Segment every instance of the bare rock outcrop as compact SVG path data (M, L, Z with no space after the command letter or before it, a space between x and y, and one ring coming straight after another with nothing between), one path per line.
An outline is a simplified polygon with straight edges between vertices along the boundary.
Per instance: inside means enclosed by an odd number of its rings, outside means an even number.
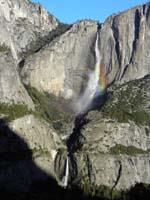
M71 29L56 39L40 51L35 54L27 59L23 68L22 72L23 82L28 85L28 84L36 88L41 91L43 91L57 95L60 95L66 98L70 98L81 92L83 85L87 79L88 72L93 68L95 63L94 56L93 43L95 39L97 28L97 23L92 21L82 21L73 25Z
M0 44L4 44L10 48L13 56L16 60L20 59L22 53L24 53L30 48L30 44L31 42L36 40L37 36L42 36L46 35L50 31L56 28L58 24L58 21L53 16L48 14L48 13L41 5L37 4L30 3L28 0L0 0Z
M29 110L30 109L34 110L34 105L32 100L28 94L26 90L21 82L17 69L17 66L14 60L9 52L0 52L0 101L1 103L10 104L26 104Z
M100 31L100 49L102 56L102 63L106 69L108 73L108 80L109 84L115 82L118 84L132 80L141 78L150 73L150 55L149 48L150 50L149 42L150 38L149 34L150 28L149 23L150 25L150 3L145 4L147 5L139 6L119 14L109 17L104 23Z
M88 166L87 162L87 155L81 154L77 154L78 166L80 170L79 171L79 179L80 177L82 183L85 184L89 183L90 186L90 184L94 186L94 185L99 187L104 185L113 190L114 189L119 191L124 190L122 191L128 190L132 187L136 185L137 183L141 183L150 184L150 179L149 172L150 168L149 166L150 156L149 154L145 154L143 155L139 154L135 156L124 155L120 154L121 155L101 154L93 154L88 155L88 163L90 160L90 163Z

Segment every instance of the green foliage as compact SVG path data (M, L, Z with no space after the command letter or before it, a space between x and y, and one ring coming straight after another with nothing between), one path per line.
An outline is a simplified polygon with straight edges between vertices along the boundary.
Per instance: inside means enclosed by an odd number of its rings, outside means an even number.
M110 117L118 120L118 122L128 122L129 120L133 121L138 124L141 124L146 123L146 124L150 122L150 115L144 111L138 111L132 112L128 112L128 110L125 110L124 106L122 105L125 105L120 103L114 107L109 108L106 112Z
M0 52L6 52L11 50L6 46L7 45L2 44L0 46Z
M63 154L67 151L64 147L62 147L58 149L58 154L62 155Z
M133 156L137 154L141 154L149 152L150 151L145 151L141 149L137 148L133 146L126 146L119 144L117 144L113 147L111 147L110 152L112 154L125 154Z
M4 103L0 103L0 115L4 116L4 117L6 121L10 121L14 120L23 116L31 113L28 109L26 105L20 104L11 104L11 105Z
M148 199L145 197L149 197L150 191L150 185L148 184L137 183L136 185L129 189L124 191L120 190L118 190L115 188L111 188L107 186L102 185L100 186L93 185L86 181L81 187L82 187L84 195L88 199L97 199L114 200L135 200Z
M44 119L48 122L58 121L63 119L65 118L65 114L62 109L61 106L61 104L63 101L64 100L59 97L54 96L53 94L43 93L39 91L35 88L28 86L26 86L26 88L36 107L35 109L36 111L32 113L36 116Z
M88 181L84 181L86 182L82 185L82 189L85 196L92 196L93 194L93 190L92 192L93 189L91 185L90 185ZM95 195L95 194L94 193L94 195Z
M84 196L98 198L102 198L110 200L111 198L111 200L115 200L120 199L121 195L121 191L119 191L115 189L112 190L112 189L108 187L103 185L99 186L98 186L91 184L87 181L82 185L82 191L83 189Z
M115 90L114 90L113 94L106 104L102 110L102 111L110 117L116 119L120 122L128 122L129 120L133 121L138 124L149 124L150 122L150 114L148 111L148 109L145 109L146 105L148 104L147 102L149 98L147 95L146 97L144 93L141 89L141 87L143 88L145 87L141 84L138 85L138 81L136 86L136 81L133 81L120 87Z
M38 154L38 156L42 155L43 156L49 156L50 158L51 154L47 149L40 147L42 146L37 146L39 147L37 148L32 149L32 154L34 155L35 153L37 157Z
M39 36L37 33L37 38L34 42L33 40L30 44L30 47L27 53L27 57L28 56L38 51L44 46L47 44L48 44L57 37L64 33L68 30L70 29L71 25L66 24L62 23L58 23L60 24L56 27L57 28L51 31L46 35L44 36Z

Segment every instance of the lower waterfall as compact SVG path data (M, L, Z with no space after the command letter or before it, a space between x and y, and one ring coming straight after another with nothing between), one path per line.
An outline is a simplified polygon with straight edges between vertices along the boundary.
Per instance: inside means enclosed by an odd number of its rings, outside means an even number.
M65 174L62 179L62 181L60 183L61 186L65 188L68 186L69 170L69 156L67 155L65 166Z

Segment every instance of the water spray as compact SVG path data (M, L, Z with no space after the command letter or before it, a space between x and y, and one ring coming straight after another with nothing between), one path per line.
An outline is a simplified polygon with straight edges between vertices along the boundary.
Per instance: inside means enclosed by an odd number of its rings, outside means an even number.
M89 79L86 87L84 92L80 95L75 104L75 111L77 115L79 114L83 114L90 110L90 106L92 105L93 100L99 96L104 94L106 87L107 83L106 79L106 75L104 67L101 63L101 54L99 48L99 29L98 29L96 37L95 48L95 60L96 58L95 66L95 70L89 74Z

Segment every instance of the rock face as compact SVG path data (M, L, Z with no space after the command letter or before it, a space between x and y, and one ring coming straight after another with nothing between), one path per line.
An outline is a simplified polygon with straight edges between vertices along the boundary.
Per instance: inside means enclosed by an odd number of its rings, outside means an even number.
M21 104L25 104L27 105L29 109L34 109L34 105L30 97L22 84L17 70L17 66L10 53L6 52L4 53L0 52L0 102L2 103Z
M13 131L21 138L25 141L26 141L29 148L32 149L38 150L42 149L46 151L52 152L56 150L61 144L61 142L57 134L52 127L43 120L40 120L36 118L32 115L28 115L24 117L17 119L10 123L9 128ZM53 152L51 157L53 158Z
M43 36L47 34L51 30L55 29L58 24L58 21L54 17L49 15L45 9L40 5L31 3L30 4L28 0L13 0L15 1L7 0L0 0L0 44L4 44L10 48L12 52L13 57L17 60L21 57L20 53L25 53L30 47L31 42L36 40L37 36Z
M149 164L150 158L149 154L133 156L123 155L117 155L103 154L99 154L99 156L95 155L94 154L89 156L90 162L91 164L90 169L92 169L89 176L89 180L84 178L88 176L88 173L86 157L81 154L82 155L78 155L79 169L82 171L79 171L80 177L85 185L84 181L88 181L92 184L98 186L104 185L110 188L116 189L119 190L125 190L129 189L137 183L142 183L149 184L150 182L149 169Z
M58 136L52 127L44 121L37 119L32 115L28 115L13 121L8 125L1 125L1 135L3 131L3 134L0 141L1 168L0 177L1 184L0 189L4 187L6 190L10 190L12 191L17 189L19 191L29 191L30 187L35 181L42 180L46 180L50 175L55 177L54 168L54 164L55 158L58 148L63 147L63 146Z
M83 136L87 139L83 147L86 150L90 152L90 151L95 150L100 153L102 152L107 153L109 152L111 148L116 146L116 145L120 144L127 147L129 146L133 146L144 151L148 151L150 148L149 144L150 136L149 137L150 127L147 125L137 125L133 122L132 121L127 123L120 123L115 120L109 119L103 118L105 117L98 115L96 118L96 114L95 112L90 115L94 117L93 118L90 122L85 128L82 132Z
M109 74L108 77L109 83L115 82L119 84L125 82L136 79L141 78L150 72L150 68L149 61L150 60L149 45L148 41L150 40L149 32L150 26L149 27L150 21L150 5L148 4L142 6L136 7L120 14L109 17L105 22L102 27L100 31L100 49L102 56L102 62Z
M80 93L84 83L86 79L87 81L88 70L91 70L94 66L94 58L93 43L95 39L97 28L97 23L92 21L81 21L81 22L74 24L71 29L56 39L43 49L34 55L29 57L26 62L21 74L22 74L23 80L25 84L28 84L36 88L41 91L43 91L57 95L60 95L66 98L71 98L72 96Z

